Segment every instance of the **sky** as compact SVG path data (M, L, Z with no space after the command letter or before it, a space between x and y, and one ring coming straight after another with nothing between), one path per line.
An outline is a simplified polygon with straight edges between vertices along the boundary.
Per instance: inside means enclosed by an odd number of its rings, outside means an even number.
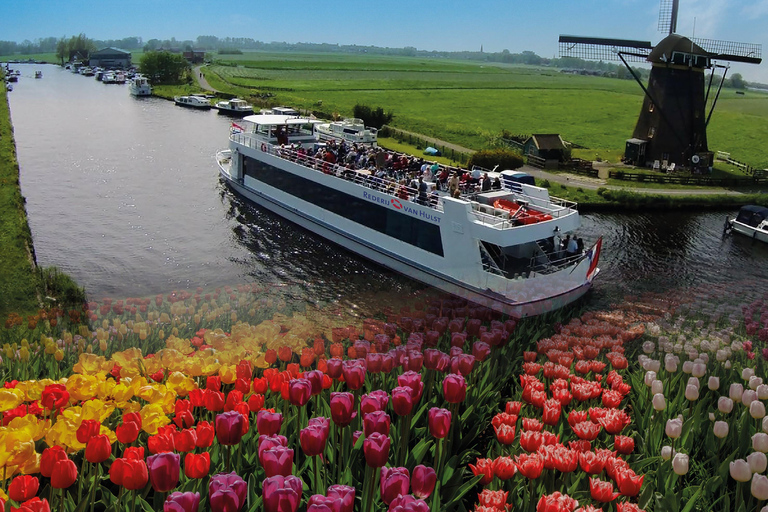
M159 39L195 40L200 34L221 37L247 37L266 42L276 41L366 45L450 51L477 50L496 52L506 49L513 53L530 50L544 57L557 57L559 34L623 38L657 42L665 35L658 32L659 0L462 0L338 0L327 2L301 0L279 1L230 0L221 3L201 0L170 1L166 0L2 0L0 4L0 39L19 42L47 37L67 37L81 33L92 39L118 39L137 35L144 40ZM768 0L680 0L677 33L687 36L762 44L768 52ZM740 72L746 80L768 83L768 62L760 65L734 64L729 73Z

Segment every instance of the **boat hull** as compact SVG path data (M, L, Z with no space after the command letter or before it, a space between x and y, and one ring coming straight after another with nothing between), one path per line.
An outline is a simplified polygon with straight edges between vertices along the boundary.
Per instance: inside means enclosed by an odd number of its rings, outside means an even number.
M768 243L768 232L764 230L758 229L742 223L738 222L734 220L731 220L731 226L733 231L740 234L765 243Z
M220 174L225 183L235 192L250 201L354 253L408 277L454 295L513 317L519 318L538 315L559 309L581 298L590 288L600 269L595 269L590 278L574 286L543 298L525 301L515 301L489 291L476 288L457 280L401 258L352 234L339 230L332 225L304 213L301 209L290 206L270 195L243 185L240 181L233 178L220 163Z

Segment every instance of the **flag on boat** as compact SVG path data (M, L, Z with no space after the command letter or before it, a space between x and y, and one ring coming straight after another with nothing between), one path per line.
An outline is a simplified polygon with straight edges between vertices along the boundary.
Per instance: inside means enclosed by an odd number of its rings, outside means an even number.
M236 123L232 122L231 129L231 133L240 133L244 132L244 129Z
M593 247L587 251L586 256L590 261L590 265L587 274L587 278L590 282L592 280L596 273L601 250L602 242L602 237L600 237Z

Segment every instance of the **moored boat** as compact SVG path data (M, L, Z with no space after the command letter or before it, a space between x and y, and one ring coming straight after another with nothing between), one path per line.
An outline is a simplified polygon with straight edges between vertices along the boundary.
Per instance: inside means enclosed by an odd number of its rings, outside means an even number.
M35 72L35 78L37 79L41 79L43 75L42 76L42 71L38 70L36 71Z
M349 143L362 144L375 146L377 143L377 130L374 128L366 127L361 119L353 118L347 118L340 121L335 121L317 124L315 128L321 140L335 140L339 141L343 140Z
M760 241L768 243L768 207L753 205L744 205L734 218L726 217L725 229L734 231L738 233Z
M382 170L356 169L328 157L329 148L318 140L314 128L319 121L301 117L271 114L247 116L230 133L229 148L216 153L220 174L229 187L242 196L351 251L412 278L514 317L532 316L557 309L576 300L587 292L597 274L601 240L582 253L565 257L559 247L559 236L574 232L581 225L576 204L549 196L547 189L521 183L519 191L508 189L456 197L436 189L428 198L420 184L418 189L390 177ZM535 220L523 222L508 209L494 207L499 199L528 212Z
M131 80L129 86L129 91L131 95L138 96L150 96L152 93L152 89L150 84L147 78L141 75L135 75Z
M242 116L251 115L254 113L252 105L248 104L245 100L237 98L233 98L225 101L220 101L215 104L214 107L221 114L236 116Z
M192 95L186 96L178 96L174 97L175 104L181 106L199 109L210 109L211 105L208 99L202 96Z

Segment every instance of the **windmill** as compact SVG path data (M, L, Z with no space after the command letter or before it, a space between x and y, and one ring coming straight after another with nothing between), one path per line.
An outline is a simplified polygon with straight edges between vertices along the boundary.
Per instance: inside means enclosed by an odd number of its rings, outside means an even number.
M761 64L761 45L717 40L689 38L676 34L679 0L661 0L658 30L668 34L655 46L645 41L561 35L559 39L560 56L596 60L621 60L646 94L633 135L626 143L624 160L635 165L654 166L657 161L697 170L712 167L713 153L708 150L706 129L723 85L728 68L728 62ZM647 88L627 62L649 61L652 67ZM724 70L708 113L707 109L716 67ZM710 70L709 79L705 79L706 70Z

